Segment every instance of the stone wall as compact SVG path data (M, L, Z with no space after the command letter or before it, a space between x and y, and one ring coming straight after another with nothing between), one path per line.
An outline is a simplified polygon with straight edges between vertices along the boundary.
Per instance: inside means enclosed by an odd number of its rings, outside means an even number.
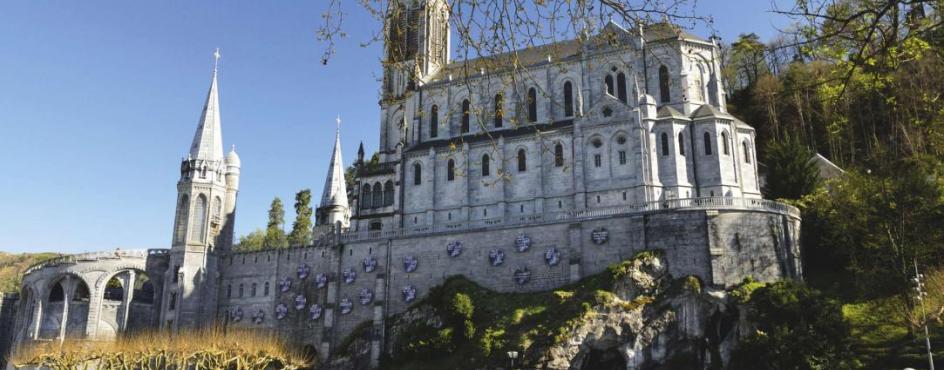
M762 282L799 277L797 233L799 220L795 214L720 207L716 209L670 210L585 218L568 222L552 222L522 226L491 227L354 241L338 245L327 243L312 247L231 255L223 261L220 319L232 325L275 331L285 338L315 348L321 357L334 349L359 325L374 325L374 339L381 342L384 317L404 311L411 304L403 291L415 290L417 300L450 276L463 275L487 288L504 292L526 292L552 289L604 270L609 266L645 249L663 249L673 276L697 275L710 286L729 287L750 276ZM493 265L491 257L499 250L505 255L502 263ZM318 287L316 276L324 273L328 280L324 287ZM451 257L447 247L461 245L461 253ZM313 320L311 308L314 303L322 309ZM341 313L342 302L350 302L350 312ZM373 270L367 269L365 261L377 262ZM527 283L515 281L527 271ZM344 280L352 270L356 275L350 282ZM285 308L283 318L276 316L280 306ZM413 261L417 264L415 270L408 271ZM257 287L254 296L250 290L253 284ZM271 286L266 295L264 284ZM252 319L261 312L265 317ZM238 286L243 285L241 297Z

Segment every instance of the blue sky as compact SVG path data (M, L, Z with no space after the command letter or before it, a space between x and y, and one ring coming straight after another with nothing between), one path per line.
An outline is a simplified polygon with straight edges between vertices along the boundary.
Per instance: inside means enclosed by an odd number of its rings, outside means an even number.
M269 203L275 195L281 197L289 210L296 191L310 187L319 200L333 139L335 115L341 114L344 164L353 161L360 140L369 154L376 149L379 130L378 88L380 45L360 46L378 25L362 11L350 4L345 38L328 66L319 63L324 47L314 36L327 1L73 1L13 0L0 2L0 251L73 253L118 248L166 248L170 245L179 161L188 151L209 83L213 48L221 47L220 79L223 133L226 148L235 143L243 163L236 229L237 236L264 226ZM768 11L772 4L765 0L699 1L698 13L714 17L714 27L725 41L734 40L739 33L754 32L767 39L788 22ZM293 215L290 210L285 218L290 225Z

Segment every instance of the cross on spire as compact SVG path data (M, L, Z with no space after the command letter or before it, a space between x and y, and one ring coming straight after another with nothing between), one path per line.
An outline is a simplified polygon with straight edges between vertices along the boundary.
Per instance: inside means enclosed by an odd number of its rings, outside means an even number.
M218 68L218 63L221 58L220 48L216 48L213 54L214 58L214 72L216 72Z

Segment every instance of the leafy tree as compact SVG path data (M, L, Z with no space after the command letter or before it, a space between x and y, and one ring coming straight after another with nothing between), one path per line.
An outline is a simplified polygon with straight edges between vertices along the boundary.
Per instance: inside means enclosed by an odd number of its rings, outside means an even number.
M818 291L793 281L783 281L754 290L749 299L751 321L757 324L756 332L747 336L732 356L732 369L849 369L859 367L852 357L849 327L842 315L841 306L835 301L824 296Z
M784 140L768 142L766 150L768 171L766 184L763 190L766 197L773 199L798 199L804 195L811 193L819 182L818 170L812 159L813 153L794 136L787 136Z
M282 202L279 197L275 197L271 204L270 209L268 213L269 219L267 226L264 244L264 248L283 248L288 246L288 242L283 228L284 222L284 210Z
M288 237L288 243L292 246L305 246L311 244L312 240L312 223L311 219L313 211L311 205L311 193L310 189L304 189L297 193L295 199L295 206L296 218L293 224L292 230Z
M238 243L233 246L233 250L238 252L255 251L264 249L266 233L261 229L257 229L247 234L239 237Z

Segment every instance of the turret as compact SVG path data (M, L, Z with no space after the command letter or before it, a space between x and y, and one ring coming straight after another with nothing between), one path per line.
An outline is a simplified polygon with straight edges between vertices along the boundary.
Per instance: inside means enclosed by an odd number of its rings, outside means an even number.
M330 161L320 204L316 211L316 224L320 227L336 225L339 222L343 228L349 227L350 223L350 210L347 197L348 192L345 184L344 171L341 155L340 128L340 118L338 118L335 144L333 150Z
M201 116L188 154L181 164L180 178L177 184L178 197L168 272L165 280L161 311L161 324L164 329L176 330L180 327L192 327L211 324L216 315L219 252L226 252L231 247L239 169L239 160L234 151L224 158L221 129L221 120L217 74L220 54L218 49L214 54L215 60L210 86Z

